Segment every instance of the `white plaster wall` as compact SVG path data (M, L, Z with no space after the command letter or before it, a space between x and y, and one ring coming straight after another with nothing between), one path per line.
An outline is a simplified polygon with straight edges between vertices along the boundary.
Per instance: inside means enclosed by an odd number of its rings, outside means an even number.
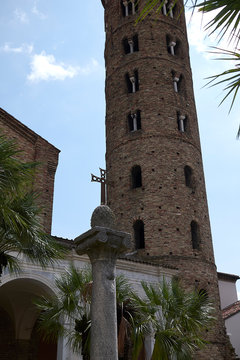
M240 357L240 313L238 313L225 320L225 324L227 332L228 336L229 335L231 343L235 350L238 357Z
M54 293L57 297L57 289L55 285L55 279L67 270L72 262L77 268L84 268L89 265L89 260L87 256L77 256L73 250L67 259L62 260L57 264L53 268L49 267L43 270L37 265L30 264L23 260L21 273L17 275L10 275L8 271L5 271L1 279L1 285L6 284L16 279L28 279L35 280L41 284L41 288L47 293L53 295ZM148 283L156 283L160 281L164 278L168 281L176 274L175 270L166 269L147 264L121 260L117 260L117 274L124 274L129 280L135 290L141 295L143 295L143 291L141 285L141 281L144 281ZM74 354L71 350L70 346L67 344L66 339L59 339L58 344L57 360L81 360L82 358L80 354ZM149 349L153 347L150 339L149 344Z
M218 282L219 286L220 298L221 304L221 308L223 309L229 305L232 304L238 300L236 287L236 283L222 280L219 280Z

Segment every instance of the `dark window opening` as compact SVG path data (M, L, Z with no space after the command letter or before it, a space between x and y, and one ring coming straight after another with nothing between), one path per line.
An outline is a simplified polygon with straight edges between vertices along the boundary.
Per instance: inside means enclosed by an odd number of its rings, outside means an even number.
M176 6L175 1L171 1L167 0L166 2L165 0L162 6L162 13L164 16L168 16L172 18L174 17L176 10Z
M173 39L170 35L166 35L166 38L167 50L170 55L174 56L179 54L179 41L173 40Z
M133 76L131 76L127 73L125 76L127 87L128 94L129 93L134 93L139 90L139 83L138 76L138 72L136 69Z
M136 220L133 226L134 230L134 234L135 244L136 249L144 249L145 247L144 230L144 224L142 220Z
M135 88L137 92L139 89L139 85L138 72L136 69L134 72L135 84Z
M180 43L177 39L176 44L174 48L175 55L178 56L180 53Z
M192 248L196 250L199 250L200 246L200 239L199 224L198 226L197 222L193 221L191 223L191 232L192 244Z
M133 36L133 44L134 52L135 52L139 51L138 36L137 34Z
M178 87L178 92L181 92L183 89L183 76L181 75L179 76Z
M208 294L207 290L203 289L200 289L198 292L201 297L207 299L208 299Z
M129 42L127 38L124 38L123 41L123 46L125 55L126 54L130 53L130 47Z
M172 76L173 80L173 84L174 90L176 93L184 91L183 90L183 78L182 73L179 77L175 71L171 71Z
M192 188L193 186L193 172L191 168L192 167L189 167L188 165L184 167L185 182L186 186Z
M128 116L128 121L129 131L131 132L136 131L140 129L141 129L141 114L140 110L137 110L136 113L132 114L130 113Z
M121 0L121 4L122 14L123 17L126 17L130 15L134 15L138 10L138 0L133 1L129 0Z
M176 10L176 5L174 1L168 1L166 5L167 15L171 17L172 18L174 17Z
M142 186L142 180L141 167L138 165L137 165L133 167L131 171L132 184L132 188L137 188Z
M123 39L123 43L124 53L127 54L139 51L138 42L138 35L134 35L132 39L125 38Z
M133 88L131 80L130 82L130 78L129 74L126 74L125 76L127 87L127 89L128 93L132 93L133 91L132 92Z

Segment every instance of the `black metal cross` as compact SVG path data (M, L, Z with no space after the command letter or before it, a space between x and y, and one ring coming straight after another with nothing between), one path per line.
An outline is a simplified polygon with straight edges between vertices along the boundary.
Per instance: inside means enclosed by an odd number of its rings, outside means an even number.
M91 175L91 181L93 182L97 182L101 183L101 205L105 205L106 203L106 174L106 170L99 168L100 169L100 173L101 177L96 176L92 174Z

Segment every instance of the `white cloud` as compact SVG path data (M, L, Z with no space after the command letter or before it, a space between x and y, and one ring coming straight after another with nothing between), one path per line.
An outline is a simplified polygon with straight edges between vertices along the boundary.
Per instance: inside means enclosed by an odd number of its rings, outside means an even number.
M48 55L43 51L39 54L33 55L31 63L31 73L26 77L30 82L34 82L54 80L64 80L67 78L72 78L78 75L88 75L98 69L99 65L97 61L93 59L86 67L83 67L67 65L61 62L57 62L53 55Z
M226 34L222 40L218 41L217 34L213 34L209 37L209 31L205 31L207 23L219 12L217 11L211 13L211 14L207 13L203 14L201 12L195 11L193 15L191 9L186 12L186 19L188 31L188 36L189 44L195 47L198 52L203 54L204 57L208 59L216 56L216 54L209 53L209 51L215 51L209 47L213 46L224 49L234 50L234 43L229 46L228 41L228 34Z
M20 9L15 9L14 13L16 18L22 23L28 23L29 21L27 14L22 10Z
M25 44L25 43L18 47L12 47L9 43L5 43L1 48L0 46L0 51L8 53L24 53L31 54L33 50L33 45L29 44Z
M36 2L35 0L34 5L32 9L32 13L38 17L42 20L45 20L47 17L48 16L40 11L39 10L37 7L37 0Z

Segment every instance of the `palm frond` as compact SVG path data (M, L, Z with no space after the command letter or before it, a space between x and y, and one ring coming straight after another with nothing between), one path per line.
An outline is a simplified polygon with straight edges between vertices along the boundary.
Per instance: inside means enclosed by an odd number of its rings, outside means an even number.
M224 90L227 92L219 104L220 105L232 94L232 99L230 107L229 112L231 111L235 101L238 92L240 87L240 53L236 51L225 50L217 47L213 47L216 51L211 52L217 55L224 55L220 58L216 58L216 60L232 61L236 62L235 67L224 71L221 73L211 76L207 78L209 80L206 86L211 85L209 86L214 86L222 84L225 85Z
M237 45L239 41L240 33L240 25L239 27L240 19L240 5L239 1L233 0L205 0L196 5L202 13L209 13L213 11L218 11L209 22L206 27L208 31L209 29L211 34L217 34L220 40L229 33L228 40L229 38L229 43L233 41Z

